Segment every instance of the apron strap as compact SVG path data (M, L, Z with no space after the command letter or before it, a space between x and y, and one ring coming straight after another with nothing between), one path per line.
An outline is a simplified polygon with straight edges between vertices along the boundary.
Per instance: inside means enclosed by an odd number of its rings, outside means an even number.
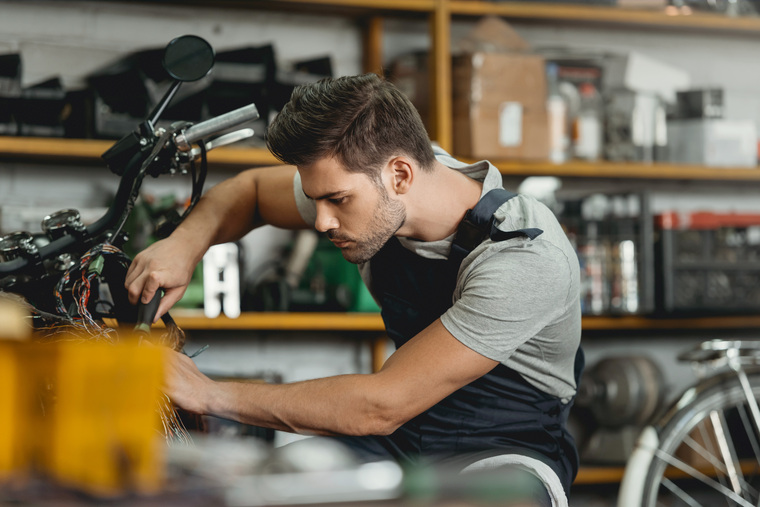
M449 260L458 264L476 247L487 237L494 241L502 241L523 236L534 239L544 231L537 228L529 228L512 231L503 231L498 229L494 223L493 215L500 206L518 194L497 187L485 194L472 209L468 210L459 225L452 244L449 256Z

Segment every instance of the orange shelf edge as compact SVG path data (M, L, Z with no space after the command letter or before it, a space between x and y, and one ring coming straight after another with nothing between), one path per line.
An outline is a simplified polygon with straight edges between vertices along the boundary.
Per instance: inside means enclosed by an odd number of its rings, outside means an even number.
M385 328L380 313L326 312L246 312L233 319L222 315L215 318L207 318L200 310L173 310L172 315L179 326L188 330L246 330L251 331L268 330L291 331L369 331L384 332ZM644 330L693 329L717 329L760 328L760 316L729 316L674 319L662 319L637 316L607 317L585 316L583 320L583 329L587 331L594 330Z
M572 161L562 164L554 164L548 161L496 161L494 163L503 175L525 176L540 175L566 177L627 179L693 180L760 181L760 170L756 168L724 168L662 163L648 164L628 162L594 162ZM115 142L107 140L14 137L0 136L0 158L28 160L58 160L62 162L75 160L92 163L102 163L100 156ZM266 148L226 147L209 153L209 164L213 167L236 167L240 168L281 164ZM472 159L462 158L464 162L475 163Z

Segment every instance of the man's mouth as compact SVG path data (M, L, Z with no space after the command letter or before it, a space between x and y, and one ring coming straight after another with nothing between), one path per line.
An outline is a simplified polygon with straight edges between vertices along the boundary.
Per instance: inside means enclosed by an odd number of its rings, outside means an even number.
M350 242L351 241L346 240L342 240L332 239L331 241L339 248L343 248L347 247Z
M343 238L338 236L335 231L328 231L327 235L330 240L339 248L343 248L347 246L352 241L348 238Z

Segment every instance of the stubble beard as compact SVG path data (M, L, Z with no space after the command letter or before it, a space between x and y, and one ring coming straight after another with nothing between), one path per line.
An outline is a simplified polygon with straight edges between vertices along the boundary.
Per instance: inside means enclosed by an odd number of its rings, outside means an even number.
M380 200L373 214L376 220L371 226L368 236L364 239L343 238L334 229L327 232L329 238L350 240L354 242L353 247L341 249L342 254L347 261L356 264L361 264L370 260L404 224L406 220L406 213L404 205L400 202L392 200L383 189Z

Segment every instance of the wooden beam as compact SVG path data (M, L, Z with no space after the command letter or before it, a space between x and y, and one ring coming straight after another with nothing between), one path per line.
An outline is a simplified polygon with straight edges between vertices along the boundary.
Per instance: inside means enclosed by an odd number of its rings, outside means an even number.
M377 15L368 18L363 29L363 72L368 73L375 73L383 77L383 29L384 17Z
M431 70L430 74L431 98L431 118L434 131L430 133L441 147L450 153L453 148L452 119L452 92L450 15L449 0L436 0L435 9L432 14L430 23L431 53Z

